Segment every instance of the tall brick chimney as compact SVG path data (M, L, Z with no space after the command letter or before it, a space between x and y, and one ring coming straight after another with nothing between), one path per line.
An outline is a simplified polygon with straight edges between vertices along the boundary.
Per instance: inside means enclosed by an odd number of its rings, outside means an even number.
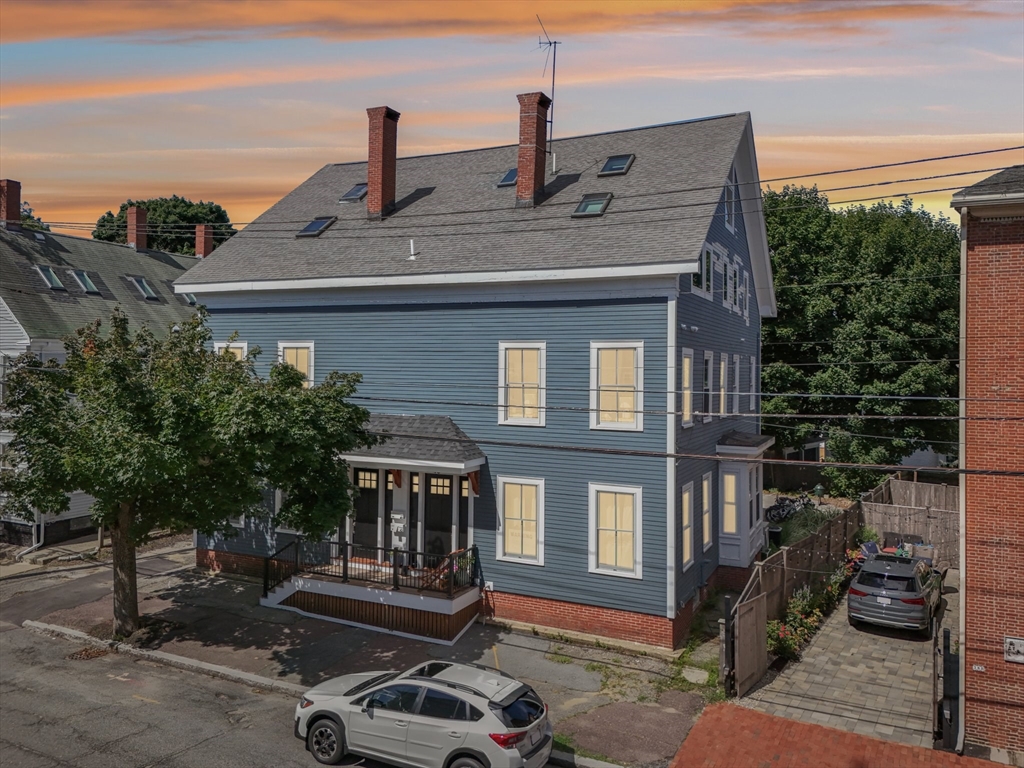
M214 248L213 226L208 224L198 224L196 227L196 236L195 253L198 258L205 258L211 254Z
M21 217L21 182L9 179L0 179L0 221L7 225L20 225Z
M369 124L367 179L367 215L369 220L379 220L394 210L396 187L397 126L400 113L386 106L367 108Z
M516 194L516 207L531 207L535 204L538 194L544 185L546 161L546 140L548 111L552 100L540 92L517 95L520 105L519 148L518 152Z
M147 249L147 213L144 208L137 206L130 206L127 211L127 244L137 250L143 250Z

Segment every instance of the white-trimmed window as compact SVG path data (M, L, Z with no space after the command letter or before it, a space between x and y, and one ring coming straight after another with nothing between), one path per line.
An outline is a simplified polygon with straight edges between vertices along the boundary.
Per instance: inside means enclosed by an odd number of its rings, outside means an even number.
M233 341L231 342L218 342L214 343L214 352L221 355L225 350L239 360L244 359L248 353L248 349L247 342L241 341Z
M51 267L46 265L37 265L36 270L44 280L48 288L52 290L66 291L65 287Z
M693 494L694 490L693 483L691 482L683 486L681 494L682 538L682 555L683 571L687 570L694 563L693 542Z
M704 362L702 372L702 401L701 405L702 415L702 421L706 423L712 420L712 391L713 369L713 351L704 351Z
M720 529L722 534L729 535L738 535L739 531L738 506L738 476L735 471L725 471L721 472L722 482L721 505L721 520Z
M643 342L612 342L591 342L590 411L590 429L606 429L643 431Z
M499 342L499 424L545 426L545 417L546 342Z
M723 418L727 411L728 406L727 399L728 371L728 354L722 353L720 358L719 371L719 386L718 415Z
M593 572L638 579L642 578L642 491L641 487L608 485L591 483L589 487L589 571Z
M99 296L100 292L87 272L81 269L68 270L85 293Z
M685 427L692 426L693 422L693 350L684 348L682 351L681 363L682 385L682 409L681 413L682 419L682 425Z
M749 374L750 378L749 385L749 409L751 413L756 412L756 394L757 390L756 385L757 378L756 367L756 357L751 354L749 365Z
M286 493L280 489L274 489L274 517L276 518L280 513L286 498ZM294 535L298 535L298 531L293 528L275 523L275 532L284 533Z
M697 271L692 274L691 292L695 294L700 295L708 299L712 299L713 253L712 247L709 244L705 243L702 249L701 254L697 264Z
M724 200L724 218L725 224L730 232L735 232L736 224L736 216L738 206L735 173L731 170L726 180Z
M711 547L713 542L712 517L712 473L708 472L702 476L702 524L703 550L705 551Z
M743 276L743 315L749 325L750 295L750 277L749 272L744 271Z
M278 358L280 363L285 363L295 368L303 375L305 380L303 386L308 388L314 382L314 342L283 342L278 343Z
M732 413L740 413L740 355L734 354L732 362Z
M498 512L498 533L496 537L497 559L539 565L544 565L544 539L543 535L544 479L534 479L499 476L497 492Z

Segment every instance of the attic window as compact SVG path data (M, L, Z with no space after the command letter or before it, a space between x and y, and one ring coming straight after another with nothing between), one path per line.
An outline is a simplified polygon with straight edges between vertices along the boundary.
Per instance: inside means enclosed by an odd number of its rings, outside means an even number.
M51 267L43 265L36 266L37 270L51 290L65 291L66 289Z
M295 236L300 237L317 237L332 224L337 218L333 216L316 217Z
M618 155L608 157L598 176L623 175L627 173L635 159L635 155L630 154Z
M510 168L498 183L496 187L507 187L516 185L517 181L518 171L517 167Z
M366 196L368 188L368 183L358 183L342 196L339 201L344 203L361 201Z
M88 294L100 294L100 292L89 276L86 271L78 269L70 271L82 289Z
M129 278L145 299L150 300L158 300L158 296L148 283L144 277L131 277Z
M612 193L600 193L598 194L590 194L584 195L580 203L572 214L572 217L594 217L603 215L609 204L612 197Z

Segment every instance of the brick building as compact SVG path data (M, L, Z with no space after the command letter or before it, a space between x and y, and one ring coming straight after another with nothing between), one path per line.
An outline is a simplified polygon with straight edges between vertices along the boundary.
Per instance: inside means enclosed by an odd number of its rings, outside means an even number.
M961 416L961 466L970 469L1024 470L1024 348L1024 165L1018 165L954 194L951 205L961 214L962 239L961 262ZM961 561L963 592L961 603L962 734L967 743L1024 752L1024 493L1024 477L967 475L961 477ZM1019 420L992 420L1008 416Z

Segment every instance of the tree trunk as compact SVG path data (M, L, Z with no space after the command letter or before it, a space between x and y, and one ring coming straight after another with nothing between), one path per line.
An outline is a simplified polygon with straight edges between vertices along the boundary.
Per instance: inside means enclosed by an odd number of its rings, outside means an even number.
M113 564L113 586L114 636L127 637L139 628L139 620L135 545L131 536L131 528L133 517L132 504L122 503L115 524L110 527L110 535Z

